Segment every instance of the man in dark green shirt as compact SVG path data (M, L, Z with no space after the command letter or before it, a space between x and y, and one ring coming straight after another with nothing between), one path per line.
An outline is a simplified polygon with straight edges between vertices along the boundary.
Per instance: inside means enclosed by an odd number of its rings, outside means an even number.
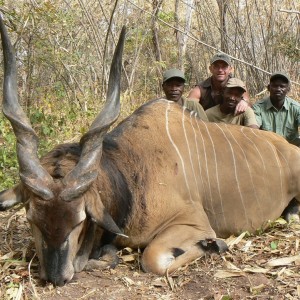
M270 96L256 102L253 106L257 121L261 129L274 132L284 137L289 142L298 146L300 146L299 130L300 122L300 104L296 101L288 97L287 94L290 90L290 81L289 76L281 72L276 72L271 75L268 87L269 95Z

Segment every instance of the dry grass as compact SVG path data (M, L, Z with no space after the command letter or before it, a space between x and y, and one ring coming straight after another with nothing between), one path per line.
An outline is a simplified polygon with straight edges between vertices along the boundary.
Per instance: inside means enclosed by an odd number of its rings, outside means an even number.
M77 274L75 279L66 286L54 288L51 284L42 285L38 278L38 262L34 252L33 240L30 233L24 210L1 213L0 276L0 299L142 299L283 299L300 299L300 282L299 267L300 263L299 246L300 224L287 224L281 219L274 223L260 235L247 237L245 233L238 237L231 237L226 241L230 246L230 251L223 255L212 255L202 258L179 270L174 274L163 277L143 273L139 266L139 253L126 249L121 252L122 263L114 270L83 272Z

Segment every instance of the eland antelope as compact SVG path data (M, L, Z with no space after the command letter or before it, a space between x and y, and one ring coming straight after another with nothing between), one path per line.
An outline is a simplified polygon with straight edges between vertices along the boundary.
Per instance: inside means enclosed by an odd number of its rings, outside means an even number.
M149 102L139 108L110 132L109 128L117 120L120 110L120 84L122 52L126 31L122 30L111 67L106 104L89 129L82 137L79 143L59 145L40 159L37 154L38 139L29 121L18 102L15 55L2 19L0 25L4 56L4 80L3 113L11 122L17 141L17 155L19 164L20 184L0 193L0 204L2 211L20 202L26 203L27 218L31 226L40 265L40 277L57 285L63 285L71 280L74 274L89 266L89 258L97 264L99 256L109 255L112 259L107 263L111 266L117 264L115 250L122 247L144 248L141 262L144 270L158 274L171 272L210 251L223 252L227 245L221 239L245 230L253 232L269 220L274 220L280 215L293 197L300 201L300 150L276 134L238 126L204 122L176 103L162 99Z

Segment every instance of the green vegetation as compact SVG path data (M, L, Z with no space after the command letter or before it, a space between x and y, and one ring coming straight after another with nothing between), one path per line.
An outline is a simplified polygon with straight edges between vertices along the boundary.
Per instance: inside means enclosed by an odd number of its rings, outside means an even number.
M88 128L88 126L94 118L97 112L90 109L85 112L79 110L75 111L73 107L62 107L58 110L57 106L53 112L53 106L45 105L40 108L35 108L30 111L30 121L39 138L39 155L40 157L56 145L63 142L74 142L79 141L80 137ZM9 123L1 113L0 118L0 190L10 187L18 181L18 165L16 155L16 140L12 128Z
M85 133L96 116L101 111L102 105L95 105L92 103L83 111L79 106L73 105L66 105L57 99L48 99L42 102L40 107L33 107L28 113L32 125L39 138L39 144L38 153L40 157L57 145L66 142L78 142L81 136ZM16 139L9 121L5 118L3 114L0 114L0 191L6 188L13 186L18 180L18 164L16 156ZM131 103L130 98L125 95L121 95L122 109L119 119L117 123L129 115L132 111L136 109L139 105Z
M268 2L260 0L255 2L236 1L194 2L192 14L187 14L191 2L157 1L152 2L136 1L139 7L119 2L117 9L113 14L114 1L95 2L83 1L23 1L1 0L0 4L3 17L16 52L18 71L18 88L19 100L30 119L40 139L39 155L42 155L59 143L66 141L78 141L96 115L104 101L110 65L117 38L122 26L126 23L127 33L123 59L121 120L144 102L162 95L161 86L162 73L167 68L184 68L189 87L209 75L208 63L213 51L222 50L238 60L234 62L235 74L244 80L252 97L264 90L269 75L256 68L269 72L282 69L289 73L294 82L299 82L299 73L295 65L299 58L299 32L297 28L298 15L292 0L285 0L281 2L282 7L291 8L286 11L278 11ZM11 186L18 180L17 175L18 166L15 154L15 138L9 124L0 113L0 189ZM291 97L297 100L300 92L299 83L292 85ZM228 9L223 11L226 31L222 30L220 12L225 2ZM0 70L0 82L2 82L3 70L1 65ZM2 62L2 50L0 56Z
M13 133L12 129L7 120L6 121L1 114L0 119L0 190L11 186L15 183L18 169L17 159L15 153L15 137Z

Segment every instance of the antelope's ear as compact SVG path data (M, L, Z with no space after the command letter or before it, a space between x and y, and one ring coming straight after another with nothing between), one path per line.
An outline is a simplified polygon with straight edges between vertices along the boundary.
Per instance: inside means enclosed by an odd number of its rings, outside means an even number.
M13 187L14 188L4 190L0 192L0 211L4 211L10 208L19 203L24 202L23 199L23 194L21 193L21 189L22 189L20 184L17 185Z
M99 196L100 195L98 195L94 197L90 197L86 202L86 210L87 214L91 217L92 220L102 228L112 233L128 238L121 230L115 222L109 213L104 206Z

